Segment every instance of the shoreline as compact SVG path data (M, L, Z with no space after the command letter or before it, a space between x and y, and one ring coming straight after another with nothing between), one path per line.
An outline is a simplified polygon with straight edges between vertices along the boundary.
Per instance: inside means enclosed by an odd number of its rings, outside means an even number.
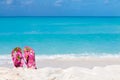
M108 56L104 57L94 57L96 56L90 57L91 56L87 57L89 56L85 57L65 57L67 58L63 57L50 58L46 58L36 57L36 64L38 68L50 67L57 68L67 68L73 66L79 67L92 68L96 66L100 66L101 67L109 65L120 65L120 56L112 56L106 57ZM4 58L4 57L0 59L0 67L5 67L12 68L13 66L13 64L11 58ZM24 67L26 67L25 65Z

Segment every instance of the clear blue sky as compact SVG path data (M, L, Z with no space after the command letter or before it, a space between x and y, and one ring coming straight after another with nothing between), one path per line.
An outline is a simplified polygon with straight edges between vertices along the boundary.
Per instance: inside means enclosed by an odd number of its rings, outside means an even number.
M120 0L0 0L0 16L120 16Z

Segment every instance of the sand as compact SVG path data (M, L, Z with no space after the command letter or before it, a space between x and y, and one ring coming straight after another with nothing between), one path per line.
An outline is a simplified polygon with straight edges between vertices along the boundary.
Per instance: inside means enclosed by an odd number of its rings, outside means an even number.
M11 68L13 69L7 68L2 68L1 66L0 71L0 80L120 80L120 65L113 65L115 66L110 65L112 66L100 67L95 67L91 69L87 68L77 67L72 67L64 69L58 68L49 68L51 67L45 68L40 68L36 70L23 68L17 68L19 69Z
M38 69L27 69L24 65L24 68L15 68L13 67L11 61L10 63L6 62L6 64L1 64L0 71L0 80L120 80L120 57L104 57L100 58L96 57L82 57L80 58L63 58L45 59L37 59L37 65Z

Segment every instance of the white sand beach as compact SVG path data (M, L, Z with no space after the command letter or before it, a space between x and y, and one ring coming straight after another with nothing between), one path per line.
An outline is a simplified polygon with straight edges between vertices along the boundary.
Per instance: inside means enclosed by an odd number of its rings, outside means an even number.
M38 69L27 69L26 67L22 68L13 68L13 66L11 62L8 64L7 63L9 62L6 62L6 64L1 64L0 71L0 80L119 80L120 78L120 57L100 57L102 58L94 57L83 57L79 58L64 58L46 59L37 59L37 65Z

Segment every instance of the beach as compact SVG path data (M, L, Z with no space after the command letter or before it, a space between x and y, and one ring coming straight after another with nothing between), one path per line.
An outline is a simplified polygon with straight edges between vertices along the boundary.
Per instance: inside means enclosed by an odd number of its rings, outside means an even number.
M32 17L26 17L22 16L24 17L1 17L0 20L0 53L0 80L120 80L120 27L119 29L120 23L120 17L69 17L71 16L65 17ZM34 49L35 53L37 69L27 69L25 64L23 68L15 68L13 65L12 59L11 58L11 54L12 50L16 47L20 47L22 49L22 53L24 56L24 51L23 51L25 46L28 46Z
M0 80L119 80L120 78L119 73L120 75L120 59L119 55L118 57L113 56L115 57L79 57L75 58L61 57L51 58L47 59L47 58L42 59L36 58L37 65L37 69L27 69L25 65L23 68L14 68L12 63L11 61L10 63L11 59L5 60L5 59L1 61L0 61L1 65L0 70ZM3 65L1 62L3 61L4 63Z

